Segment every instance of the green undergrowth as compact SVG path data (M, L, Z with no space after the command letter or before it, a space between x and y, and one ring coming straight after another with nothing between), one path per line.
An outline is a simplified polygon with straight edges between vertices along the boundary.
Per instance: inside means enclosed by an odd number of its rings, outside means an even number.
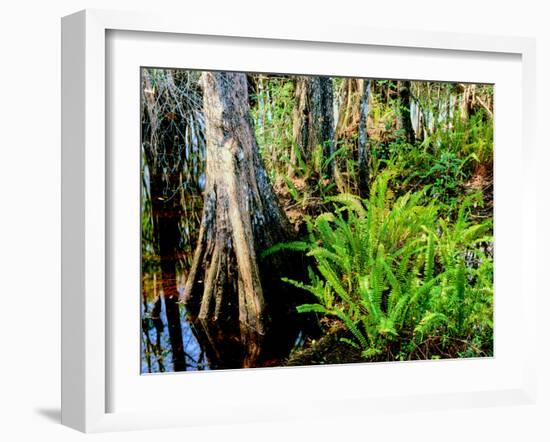
M342 321L350 337L341 337L340 342L360 350L364 360L402 360L423 358L488 356L492 354L493 320L493 260L490 252L492 245L492 220L472 221L470 214L475 205L481 202L478 194L469 195L462 200L455 219L449 219L440 201L431 197L430 186L397 197L389 186L393 173L387 170L378 175L372 186L369 198L363 200L351 194L340 194L326 199L334 209L306 219L308 235L303 240L279 244L264 252L264 256L285 249L307 254L312 261L306 282L284 278L287 283L309 292L313 301L298 307L299 312Z

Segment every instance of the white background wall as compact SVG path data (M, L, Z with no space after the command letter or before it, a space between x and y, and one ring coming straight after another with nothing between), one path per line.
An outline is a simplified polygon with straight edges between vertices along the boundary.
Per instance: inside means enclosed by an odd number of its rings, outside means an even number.
M60 0L52 1L19 0L4 3L0 11L0 198L0 331L0 439L7 441L30 440L82 440L87 437L59 425L60 309L60 17L83 8L103 8L135 10L158 10L180 15L183 22L198 14L219 14L229 19L237 15L253 20L273 22L292 15L322 24L329 22L361 24L381 27L531 36L537 37L538 73L539 193L548 190L546 165L548 160L546 128L550 119L550 92L546 86L550 73L550 44L549 15L543 1L524 0L520 2L462 0L449 2L425 0L402 0L370 2L363 0L316 1L278 0L269 2L208 0L185 2L129 0ZM550 387L544 375L550 372L548 317L548 301L542 296L539 305L539 365L541 373L539 407L531 406L370 416L360 419L337 419L333 421L272 423L202 429L169 430L95 435L92 439L104 441L150 441L156 438L173 438L179 440L358 440L374 439L395 440L512 440L517 441L550 440ZM533 265L538 265L541 277L547 274L548 260L542 250L548 250L549 209L543 207L539 214L539 261L533 260ZM545 285L541 284L540 295L545 295Z

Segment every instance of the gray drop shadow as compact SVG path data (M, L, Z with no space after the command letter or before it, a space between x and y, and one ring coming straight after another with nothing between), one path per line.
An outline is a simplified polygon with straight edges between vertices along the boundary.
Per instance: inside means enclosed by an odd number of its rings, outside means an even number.
M57 423L61 423L61 410L58 408L39 408L35 409L36 414L37 414L52 422Z

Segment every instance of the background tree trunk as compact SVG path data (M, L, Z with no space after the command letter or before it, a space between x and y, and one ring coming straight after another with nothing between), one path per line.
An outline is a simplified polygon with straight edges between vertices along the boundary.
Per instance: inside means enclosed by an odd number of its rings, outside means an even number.
M408 143L414 144L415 140L415 135L414 130L412 124L410 112L411 104L411 86L410 81L401 81L398 86L400 101L400 117L401 127L405 133L405 137Z
M361 195L361 188L368 192L368 175L367 134L368 103L370 92L370 80L347 78L342 81L339 93L338 119L335 132L335 144L338 149L347 147L347 157L358 158L358 191ZM345 163L335 158L335 179L338 189L342 192L349 192L355 180Z
M296 146L291 150L289 176L294 176L295 167L298 163L296 149L298 149L301 156L305 162L309 161L315 148L320 145L323 147L324 158L329 158L334 151L334 133L333 100L332 81L331 77L307 76L301 76L296 78L295 95L295 104L293 118L293 133ZM331 164L326 172L328 176L333 176L333 165Z
M361 87L360 112L358 132L358 177L359 193L362 198L367 198L369 195L369 155L367 142L368 140L367 127L369 108L369 101L371 85L371 81L366 79L361 80Z
M260 252L276 243L288 240L292 234L292 229L285 215L280 208L261 161L250 118L246 76L239 73L217 72L204 72L201 79L202 83L207 146L206 183L204 195L204 206L198 243L193 260L193 264L187 281L183 300L190 312L203 321L218 322L237 322L263 335L270 321L266 307L269 291L282 275L284 256L279 254L259 263Z

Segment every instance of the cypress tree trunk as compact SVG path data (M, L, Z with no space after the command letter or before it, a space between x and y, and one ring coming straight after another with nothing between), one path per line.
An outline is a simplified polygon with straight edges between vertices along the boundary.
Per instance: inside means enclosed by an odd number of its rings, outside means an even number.
M306 162L310 159L313 151L320 144L323 148L324 159L329 158L334 151L334 129L332 78L315 76L315 77L299 76L296 81L295 92L295 104L293 118L293 134L296 146L302 158ZM290 156L289 176L293 176L295 167L298 163L296 151L293 147ZM333 164L331 164L327 171L328 176L333 176Z
M294 177L296 169L298 165L298 154L304 161L309 143L309 138L308 121L309 117L308 106L308 77L297 77L295 85L294 98L295 104L293 110L293 137L295 144L291 147L290 156L290 163L288 173L288 177Z
M404 131L407 142L414 145L415 139L415 135L414 130L412 124L410 112L411 102L410 81L399 82L398 89L399 87L400 105L400 113L401 127Z
M370 95L371 81L365 79L361 81L360 79L362 92L360 102L360 112L358 132L358 171L359 193L362 198L367 198L369 194L369 170L368 161L369 161L367 141L368 142L367 125L369 109L368 104Z
M371 84L370 80L348 78L343 81L340 91L340 105L338 111L338 119L336 127L335 142L339 148L346 146L349 151L349 156L358 159L358 177L357 182L359 195L368 195L368 174L367 130L368 106ZM346 166L341 162L335 161L335 181L340 191L345 192L354 186L355 181L342 166Z
M318 99L320 103L316 112L318 112L319 126L319 144L323 145L324 158L327 159L334 153L334 131L333 96L332 79L329 77L317 77L318 81ZM334 175L331 171L334 163L333 161L329 170L329 175Z
M291 238L292 229L284 213L279 206L260 158L249 113L247 82L244 74L223 72L204 72L201 79L202 83L207 146L206 177L203 212L198 242L191 270L187 280L183 300L191 314L196 315L202 321L218 323L236 323L246 327L261 335L265 334L269 324L267 304L273 298L268 295L285 271L284 256L277 254L259 262L259 254L268 247ZM284 302L279 293L279 302Z

